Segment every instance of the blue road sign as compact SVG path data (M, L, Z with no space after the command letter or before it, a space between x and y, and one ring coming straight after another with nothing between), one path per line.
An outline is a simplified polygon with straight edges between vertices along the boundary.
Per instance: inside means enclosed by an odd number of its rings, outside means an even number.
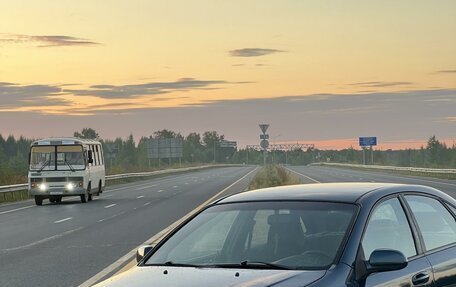
M377 144L377 137L359 137L359 146L363 147L370 146L376 146Z

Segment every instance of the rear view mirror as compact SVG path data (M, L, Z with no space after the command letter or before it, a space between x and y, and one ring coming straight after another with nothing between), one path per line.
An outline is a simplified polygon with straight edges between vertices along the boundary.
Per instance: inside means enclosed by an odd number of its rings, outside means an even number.
M139 262L153 249L153 246L149 245L147 245L139 247L136 253L136 261Z
M378 249L373 251L369 259L366 263L367 270L368 274L373 273L390 271L399 270L405 268L408 264L406 257L400 251L388 249Z

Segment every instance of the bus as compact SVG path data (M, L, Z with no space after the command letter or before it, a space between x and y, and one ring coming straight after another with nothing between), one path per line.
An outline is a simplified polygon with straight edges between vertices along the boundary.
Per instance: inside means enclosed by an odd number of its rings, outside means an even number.
M29 194L34 198L36 205L42 205L44 199L48 199L52 203L58 203L62 201L62 197L71 196L79 196L82 203L91 201L93 196L99 196L103 191L105 187L105 170L103 152L102 146L100 142L95 140L75 138L49 138L36 141L31 144L29 156L28 186Z

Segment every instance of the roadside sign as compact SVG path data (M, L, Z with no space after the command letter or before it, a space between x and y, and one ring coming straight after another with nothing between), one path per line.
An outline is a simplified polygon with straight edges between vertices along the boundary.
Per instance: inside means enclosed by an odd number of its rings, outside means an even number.
M260 137L260 139L265 140L269 139L269 134L261 134Z
M376 146L377 144L377 137L359 137L359 146L364 147L372 146Z
M269 126L269 124L260 124L259 126L260 128L263 133L264 134L265 134Z
M269 146L269 141L264 139L262 141L261 139L260 145L263 149L267 149Z

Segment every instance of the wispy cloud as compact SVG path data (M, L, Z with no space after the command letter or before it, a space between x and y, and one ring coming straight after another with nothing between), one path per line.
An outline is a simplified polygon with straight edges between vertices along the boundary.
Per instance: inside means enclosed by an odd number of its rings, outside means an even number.
M68 102L55 96L63 95L61 87L53 85L23 85L12 83L0 82L0 109L22 106L39 106L43 105L50 106L66 105Z
M95 96L103 98L131 98L145 96L150 96L169 93L175 91L203 90L212 89L217 89L216 85L225 84L235 84L248 83L246 82L229 82L221 80L199 80L191 78L183 78L176 81L168 82L151 82L142 84L124 85L95 85L91 86L87 89L65 89L66 92L79 96Z
M61 35L35 35L13 34L0 34L0 43L35 43L37 47L48 47L71 46L88 46L99 45L100 43L86 39L69 36Z
M362 87L366 88L366 87L370 88L381 87L386 87L403 86L415 84L412 82L398 81L394 82L382 81L370 81L366 82L360 82L350 83L346 85Z
M260 48L241 48L243 49L239 49L231 50L230 49L229 54L234 57L255 57L267 55L275 53L287 52L285 51L276 49Z
M437 74L454 74L456 73L456 69L454 70L441 70L434 72Z

